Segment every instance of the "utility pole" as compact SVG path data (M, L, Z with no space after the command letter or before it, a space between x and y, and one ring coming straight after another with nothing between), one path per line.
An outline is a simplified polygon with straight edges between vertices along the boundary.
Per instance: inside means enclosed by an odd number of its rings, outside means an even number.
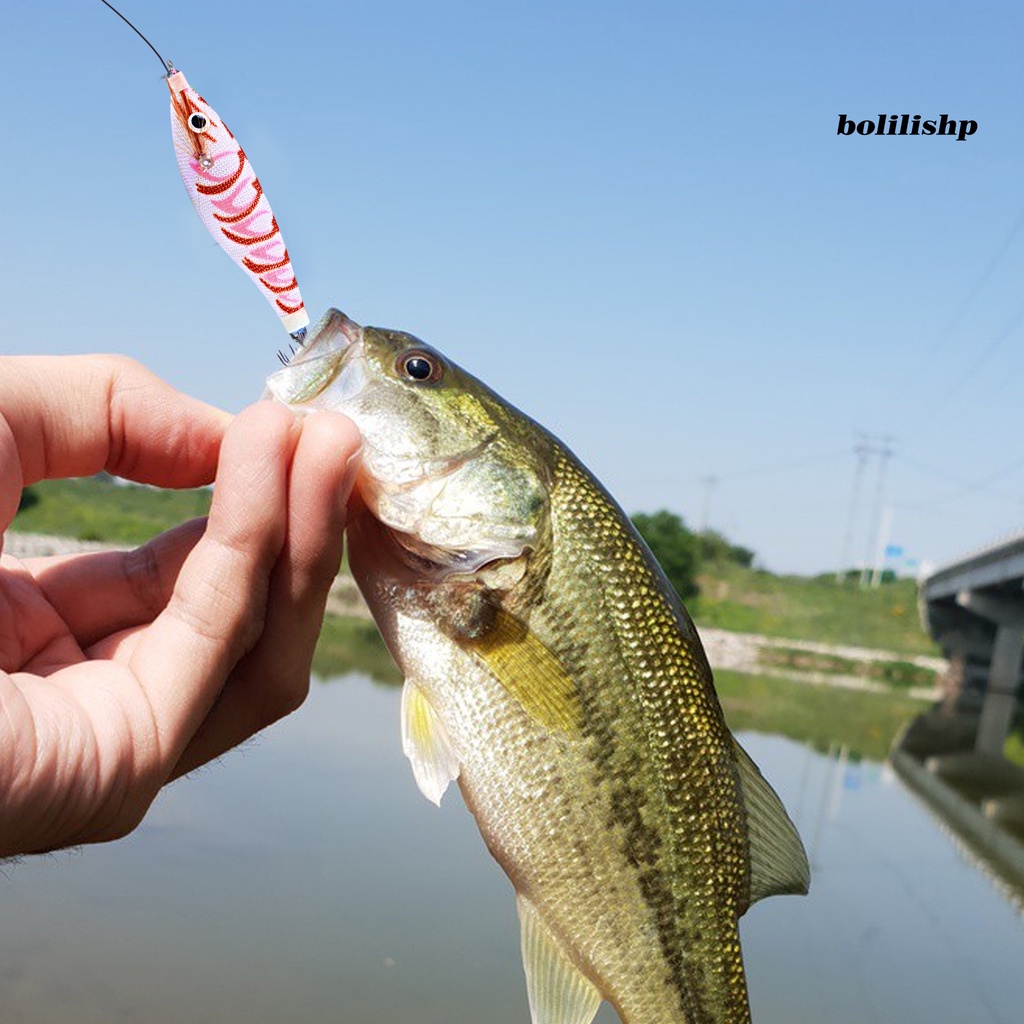
M699 533L704 534L708 529L710 508L712 492L719 482L719 477L713 475L709 475L701 478L701 482L705 485L705 491L702 508Z
M841 555L836 572L836 581L838 585L844 582L852 545L854 527L859 503L862 480L867 458L871 451L865 434L858 432L854 452L857 458L848 514Z
M881 436L880 447L872 449L872 453L879 455L879 466L876 487L874 515L875 526L868 545L860 578L860 588L865 589L869 584L869 579L872 586L877 586L881 576L881 567L880 560L884 553L884 549L880 547L883 535L887 530L884 522L885 514L885 491L887 464L894 451L891 446L894 438L888 434ZM874 571L869 567L874 563Z
M871 577L870 585L873 590L880 585L885 559L885 551L889 543L893 518L893 509L891 505L885 505L879 525L874 566Z

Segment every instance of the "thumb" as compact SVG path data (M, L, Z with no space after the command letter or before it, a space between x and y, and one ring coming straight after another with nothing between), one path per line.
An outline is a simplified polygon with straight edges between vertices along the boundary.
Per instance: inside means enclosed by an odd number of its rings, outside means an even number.
M262 631L271 572L283 547L286 531L288 471L299 434L294 416L280 405L260 402L241 413L228 428L221 450L214 494L206 532L182 566L171 600L133 650L129 666L145 692L153 715L158 752L144 761L168 772L216 700L234 665L255 643Z

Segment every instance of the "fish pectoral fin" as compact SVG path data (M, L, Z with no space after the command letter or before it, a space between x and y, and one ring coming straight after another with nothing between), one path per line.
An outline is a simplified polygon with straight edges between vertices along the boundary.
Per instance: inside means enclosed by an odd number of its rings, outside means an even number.
M780 799L745 750L734 740L734 748L746 813L750 856L750 891L747 906L767 896L781 894L806 894L809 888L810 872L806 853L796 828L786 812Z
M498 606L490 626L482 635L468 642L467 646L505 688L511 693L530 716L550 730L562 732L574 737L580 735L582 715L578 691L573 679L555 654L521 621Z
M402 750L410 760L417 785L425 797L438 806L450 782L459 777L460 765L443 722L420 688L412 679L407 679L403 688L401 708Z
M602 998L596 987L573 964L565 953L559 941L545 924L534 904L521 894L517 894L517 905L521 926L522 953L531 1013L532 1024L590 1024L598 1009Z

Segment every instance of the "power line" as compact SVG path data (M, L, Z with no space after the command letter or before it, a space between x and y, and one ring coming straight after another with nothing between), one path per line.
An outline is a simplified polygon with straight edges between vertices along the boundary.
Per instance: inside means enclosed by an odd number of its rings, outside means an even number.
M912 381L913 392L920 391L928 369L942 351L988 281L1024 228L1024 209L1014 219L1006 233L996 246L986 265L968 288L962 300L937 334L919 360L915 371L902 379ZM1024 317L1024 306L1011 316L965 373L960 373L940 401L946 401L958 394L994 354ZM919 415L915 414L914 420L919 421L923 419L926 412L935 405L934 395L916 396L912 405L916 405L922 400L926 406ZM906 404L908 395L905 385L901 385L900 401Z
M834 450L802 458L768 465L763 465L753 469L725 474L708 474L699 478L704 490L699 521L699 532L704 533L710 528L711 518L711 508L713 493L723 481L731 481L742 480L764 475L777 476L827 461L832 461L845 456L847 452Z
M800 469L827 461L834 461L847 456L847 449L835 449L802 458L767 465L762 465L756 468L718 475L715 478L716 482L739 480L768 474L775 475Z
M1022 210L1012 223L1007 233L998 245L989 261L970 287L959 305L943 327L919 364L916 376L921 374L945 346L954 330L968 310L1024 226L1024 210Z
M975 493L985 491L994 497L1016 504L1021 502L1024 492L1015 494L992 489L992 485L1024 467L1024 458L1018 458L1011 463L979 480L969 481L948 472L899 455L900 461L915 468L932 474L957 485L955 489L938 497L921 502L899 503L899 507L912 510L932 507L963 498Z
M917 437L924 431L926 422L928 432L932 433L945 427L961 414L950 408L951 401L959 396L980 370L1015 332L1024 320L1024 305L1021 305L994 335L988 344L968 367L965 371L960 372L956 380L940 395L932 395L924 398L920 411L915 417L920 427L911 437ZM927 412L932 409L942 410L946 415L926 416ZM992 395L992 391L986 391L983 395L975 397L974 402L981 396L988 403ZM960 409L965 408L961 402Z

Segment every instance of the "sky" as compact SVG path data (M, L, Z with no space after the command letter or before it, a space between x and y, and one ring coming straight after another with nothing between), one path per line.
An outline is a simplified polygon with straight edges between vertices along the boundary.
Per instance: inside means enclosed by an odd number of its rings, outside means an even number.
M913 3L459 2L210 0L191 6L123 0L121 9L225 119L249 156L280 223L311 316L337 305L358 322L408 330L436 346L563 438L630 512L668 508L749 548L773 572L819 573L872 558L879 529L895 549L894 568L939 564L1024 525L1024 63L1024 8L1012 3ZM167 91L156 56L98 0L7 3L0 14L0 193L0 300L8 313L0 352L122 352L136 357L180 389L235 412L257 398L287 338L263 297L205 233L182 189L171 147ZM859 121L886 113L976 120L970 138L837 135L840 113ZM858 443L869 448L858 479Z

